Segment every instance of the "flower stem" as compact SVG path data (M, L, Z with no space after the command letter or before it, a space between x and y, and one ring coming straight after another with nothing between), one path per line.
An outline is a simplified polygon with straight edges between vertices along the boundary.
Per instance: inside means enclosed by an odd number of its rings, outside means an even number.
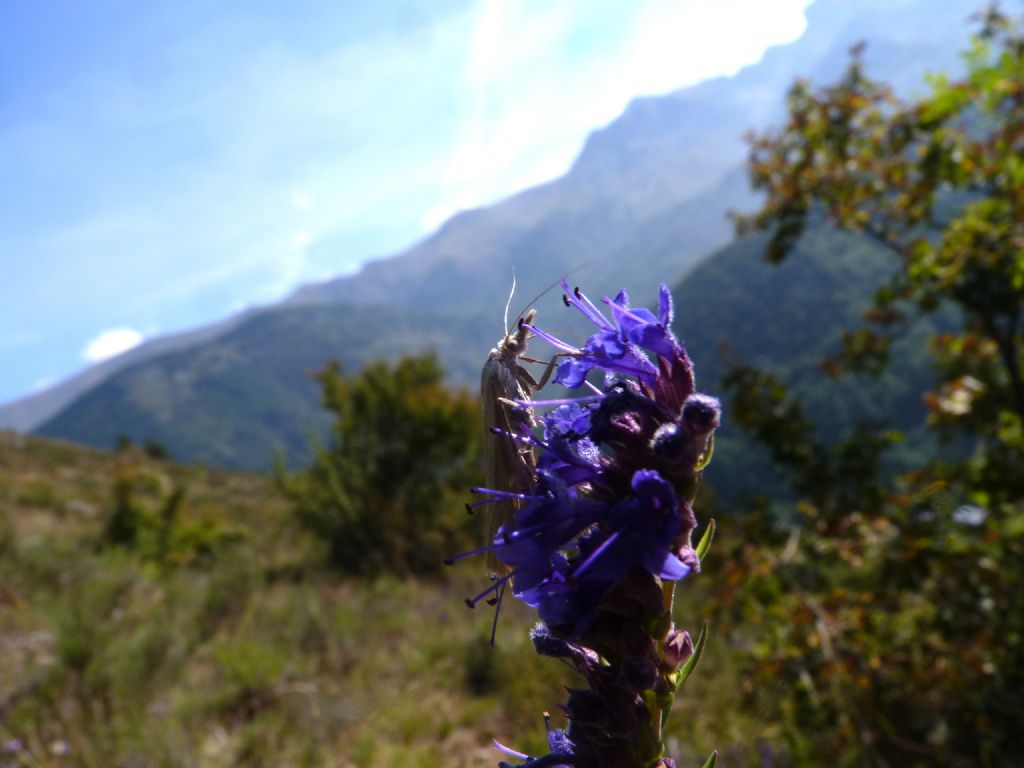
M676 582L666 580L662 582L663 604L665 611L671 619L674 609L674 597Z

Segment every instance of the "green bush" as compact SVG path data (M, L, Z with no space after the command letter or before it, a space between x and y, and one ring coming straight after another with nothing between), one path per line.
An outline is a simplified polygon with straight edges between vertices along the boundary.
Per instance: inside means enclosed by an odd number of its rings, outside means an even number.
M356 377L343 377L337 362L316 375L323 389L323 402L334 418L329 444L314 446L314 462L308 469L288 475L279 461L277 476L282 489L294 502L297 517L323 540L331 566L343 572L359 574L420 574L438 571L445 557L456 551L472 535L457 500L478 477L481 426L478 402L466 392L446 387L441 369L433 356L404 358L393 366L381 362L369 365Z

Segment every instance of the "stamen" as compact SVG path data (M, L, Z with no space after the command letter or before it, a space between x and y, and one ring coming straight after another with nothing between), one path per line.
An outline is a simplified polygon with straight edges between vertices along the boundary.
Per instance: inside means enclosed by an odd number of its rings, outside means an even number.
M507 581L502 584L494 603L496 605L489 644L492 649L495 645L496 632L501 606L503 600L505 589L507 585Z
M536 438L531 434L525 435L516 433L497 427L491 427L489 431L493 434L505 436L511 439L528 445L542 447L544 450L549 448L548 444Z
M576 301L570 300L587 318L597 326L605 330L614 330L615 327L586 296L577 286L573 291Z
M550 406L571 405L575 403L587 403L602 399L603 395L598 389L593 396L587 396L579 398L568 398L544 400L522 401L511 401L517 405L528 404L534 406L546 407Z
M489 594L496 592L506 583L511 579L513 574L509 573L495 581L491 586L472 598L466 598L465 602L469 608L475 608L476 604Z
M506 499L511 499L529 501L543 500L545 495L533 495L520 492L515 492L503 491L479 487L474 487L469 490L476 494L487 494L493 497L492 501ZM488 503L487 501L481 501L473 505Z
M491 543L486 545L450 556L442 562L446 565L452 565L460 560L497 549L504 545L501 543Z
M649 324L650 321L637 315L628 308L625 308L615 304L608 296L602 297L602 302L614 308L618 312L642 324Z
M573 291L573 296L570 300L571 304L577 308L590 321L603 330L613 330L614 326L577 286Z
M532 526L515 529L502 535L502 542L505 544L511 544L522 539L527 538L543 531L561 522L559 518L550 518Z
M583 574L597 559L619 536L623 529L620 529L609 536L609 538L598 547L571 575L572 578L576 578Z
M507 437L513 440L517 440L521 442L525 442L529 441L529 436L510 431L496 426L489 427L489 432L493 434Z
M580 354L580 349L570 345L547 332L530 325L525 324L523 325L536 335L555 347L569 353L576 355Z

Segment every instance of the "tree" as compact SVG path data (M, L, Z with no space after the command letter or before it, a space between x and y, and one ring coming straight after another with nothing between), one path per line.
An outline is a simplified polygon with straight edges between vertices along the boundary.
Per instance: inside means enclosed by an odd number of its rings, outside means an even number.
M798 81L789 92L789 120L781 130L753 136L750 169L754 187L768 195L763 208L753 216L739 219L741 229L756 227L772 231L766 256L777 263L788 256L811 219L823 216L838 227L863 233L895 255L893 279L879 287L864 327L845 334L843 353L826 364L835 375L844 367L870 371L885 366L891 339L913 314L953 306L962 316L961 329L934 337L931 344L942 378L941 389L927 398L935 424L965 432L978 442L979 460L970 467L983 504L1021 496L1024 486L1024 368L1024 46L1022 26L993 8L983 14L981 31L965 58L967 73L960 81L934 76L929 97L907 102L865 75L857 47L845 76L837 84L815 91L807 81Z
M993 9L984 13L961 80L935 77L927 97L907 102L865 75L857 48L842 80L821 90L799 81L789 93L789 119L780 130L753 136L750 167L754 187L766 193L762 209L739 224L771 232L765 257L776 263L788 257L809 223L822 220L873 239L894 254L892 278L878 288L863 327L845 333L842 351L822 366L836 377L849 370L879 372L890 365L891 340L918 314L954 309L959 325L929 341L939 372L939 390L926 395L932 426L969 443L974 452L961 462L932 459L890 481L878 468L888 433L866 427L828 446L819 441L798 404L773 377L736 361L725 384L733 399L729 417L764 443L801 498L788 539L765 524L761 546L727 559L726 570L745 567L759 574L753 593L730 608L766 632L747 657L754 706L775 710L794 764L1003 766L1024 763L1024 749L1018 736L1024 706L1024 493L1024 26ZM775 698L770 693L780 681L791 695Z

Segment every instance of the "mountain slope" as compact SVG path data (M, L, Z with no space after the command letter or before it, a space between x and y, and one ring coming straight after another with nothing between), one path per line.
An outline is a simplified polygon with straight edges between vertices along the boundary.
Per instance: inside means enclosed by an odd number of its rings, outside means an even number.
M931 361L926 352L926 338L952 319L942 314L915 322L893 346L892 358L899 361L898 371L890 369L882 377L846 376L835 382L818 369L821 358L838 352L842 331L859 327L874 290L894 269L893 256L865 239L818 224L805 234L792 256L780 265L772 265L762 259L766 235L742 237L711 256L672 289L676 307L676 330L695 362L699 388L719 395L728 364L723 348L740 360L777 374L820 430L819 437L829 444L840 438L859 420L876 421L907 432L907 440L892 456L894 467L915 451L934 447L923 431L925 412L922 394L933 383ZM706 478L726 501L740 493L779 492L764 451L747 440L729 419L727 409L716 441L715 456Z
M164 441L178 458L264 468L275 443L300 456L305 433L322 425L314 388L300 373L339 355L352 369L368 358L368 337L375 356L389 357L433 345L455 382L472 386L488 350L502 333L502 310L514 273L520 290L512 301L512 315L536 293L576 269L572 279L597 297L627 284L638 303L652 301L657 283L678 281L705 254L729 241L728 209L749 207L752 199L739 164L744 154L741 132L781 115L784 90L798 73L828 80L846 65L846 48L863 37L871 40L867 58L871 72L909 87L926 68L947 68L969 33L962 21L973 4L956 0L937 9L918 0L882 4L820 0L809 10L809 31L797 42L768 51L762 62L730 78L719 78L669 95L636 100L617 121L592 136L568 175L497 204L457 215L432 236L393 258L372 262L356 275L304 288L280 306L267 308L185 350L132 362L43 424L40 432L107 446L118 434ZM758 297L743 279L762 274L754 256L715 277L707 264L694 274L690 298L680 300L680 320L687 323L686 301L706 302L697 316L719 317L714 326L741 341L751 320L739 309ZM759 315L751 339L773 327L772 357L793 369L811 370L810 344L793 342L806 329L823 330L822 317L805 314ZM583 330L560 312L556 290L537 303L542 325L571 333ZM848 298L858 293L853 283L868 276L846 275L833 286ZM810 298L831 296L828 270L808 292ZM870 397L852 400L870 406Z
M164 444L174 458L262 470L269 469L276 449L282 449L293 463L308 456L308 435L324 431L327 423L319 403L319 388L308 375L341 354L344 370L358 370L367 360L432 350L442 352L449 367L464 379L478 374L478 359L464 353L466 337L484 343L479 330L461 318L387 307L353 307L333 304L297 307L256 314L226 334L190 350L182 350L131 366L108 379L37 430L37 434L63 438L100 447L112 447L122 435L139 442L151 438Z
M730 78L718 78L663 96L637 98L618 119L591 135L567 175L496 204L456 215L431 236L399 255L367 264L360 273L298 290L292 301L394 302L419 307L423 301L447 303L458 297L466 311L489 306L505 290L512 268L531 277L533 264L545 267L535 284L543 285L559 273L592 263L585 279L593 292L612 292L647 264L632 259L627 269L617 257L630 244L642 239L650 222L673 211L685 217L677 226L677 252L683 269L712 248L725 244L731 233L723 218L730 208L744 207L748 199L743 185L732 185L734 196L720 195L720 187L746 158L745 131L766 126L782 117L786 90L797 76L810 76L822 82L835 77L846 67L848 48L862 40L871 40L865 58L869 71L906 91L919 86L927 70L953 71L968 34L965 20L976 7L974 0L952 0L938 9L919 0L897 2L820 0L808 9L808 31L794 43L769 49L761 61ZM701 216L689 216L678 208L686 201L701 208ZM477 291L464 295L468 277Z
M250 315L251 309L215 323L185 332L157 337L119 355L91 366L58 384L0 407L0 429L28 431L46 421L71 403L118 371L135 363L178 350L196 346L229 330Z

